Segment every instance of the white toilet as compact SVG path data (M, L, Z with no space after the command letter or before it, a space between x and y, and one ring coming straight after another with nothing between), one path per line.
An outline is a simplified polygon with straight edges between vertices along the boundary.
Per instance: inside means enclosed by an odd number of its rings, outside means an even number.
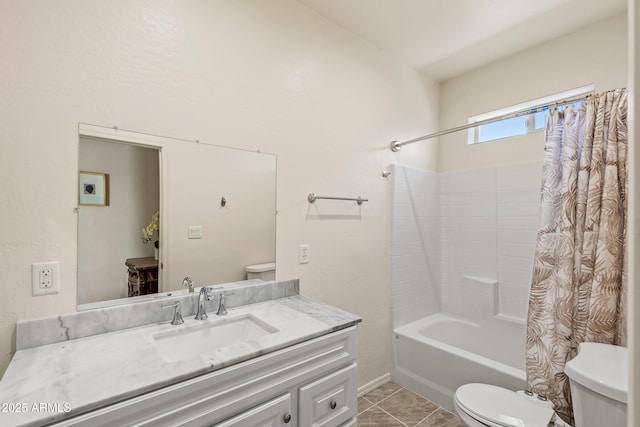
M575 427L626 427L627 369L627 348L597 343L581 343L577 357L566 363L565 372L569 378L572 396L575 421ZM458 388L454 397L454 408L461 420L469 427L568 427L554 412L551 404L528 392L521 391L515 392L491 385L474 383L464 385Z
M270 280L275 280L275 272L276 266L275 262L270 262L268 263L245 266L245 271L247 274L247 279L249 280L253 279Z

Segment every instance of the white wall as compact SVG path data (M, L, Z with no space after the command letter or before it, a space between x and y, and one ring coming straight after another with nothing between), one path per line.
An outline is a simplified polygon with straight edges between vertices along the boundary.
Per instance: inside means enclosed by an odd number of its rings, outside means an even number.
M594 83L596 92L627 86L627 28L626 13L599 22L568 35L526 50L445 82L441 85L440 128L445 129L466 124L469 117L541 97ZM466 145L467 132L460 132L439 138L438 171L470 169L524 162L543 159L543 141L540 132L522 136L472 145Z
M73 311L76 305L76 219L78 122L88 123L254 150L278 155L277 267L279 279L300 277L302 293L361 315L365 320L359 327L359 382L364 385L390 371L390 328L388 182L379 175L388 163L397 163L422 169L435 167L435 146L417 144L394 156L387 147L391 139L401 140L436 130L438 85L401 65L362 39L344 31L293 0L197 0L186 2L163 0L68 0L61 2L28 0L0 3L0 170L0 269L2 276L0 307L0 373L9 362L14 346L16 321ZM61 294L41 297L31 297L30 263L58 259L61 264ZM325 195L362 196L371 200L360 207L344 202L319 201L311 207L305 198L310 191ZM297 263L298 244L310 244L311 263L303 265Z
M79 146L79 170L105 173L109 175L108 188L109 202L108 206L80 206L78 216L78 265L78 283L81 283L78 294L78 304L83 304L128 296L128 275L125 263L127 258L153 256L154 252L153 244L143 245L141 238L141 231L150 221L152 215L159 209L158 151L153 149L81 138Z

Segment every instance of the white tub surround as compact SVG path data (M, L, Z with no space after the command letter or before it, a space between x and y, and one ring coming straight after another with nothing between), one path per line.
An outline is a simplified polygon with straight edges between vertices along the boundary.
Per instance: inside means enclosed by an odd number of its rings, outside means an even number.
M401 385L449 409L453 408L453 395L458 386L473 382L495 384L511 389L524 388L524 322L538 220L541 161L487 168L436 173L394 165L392 169L391 208L391 278L392 318L394 327L392 378Z
M395 328L440 312L476 319L496 317L506 321L524 323L528 306L528 295L538 222L542 162L528 162L519 164L480 169L439 173L414 169L396 165L391 165L391 286L393 326Z
M125 306L72 314L55 318L63 332L56 332L54 342L44 345L29 345L44 341L45 336L17 337L23 346L16 353L0 384L0 402L26 405L26 413L0 413L0 425L41 425L65 419L188 380L353 326L362 321L359 317L297 294L298 284L296 280L287 282L274 282L265 294L278 293L275 288L296 294L244 305L233 303L240 301L240 284L235 293L226 285L228 316L216 317L214 307L207 307L210 319L203 321L193 320L193 306L184 305L184 325L170 325L171 310L164 310L159 306L170 304L171 298ZM278 331L251 340L230 345L214 351L171 362L162 354L152 336L200 324L245 316L250 314L274 327ZM125 312L138 313L137 309L158 314L164 322L145 326L131 327L131 322L116 319ZM82 320L93 314L104 333L85 333ZM28 334L49 322L45 319L21 324L17 335ZM250 285L244 294L248 300L255 299L260 292ZM55 405L42 412L31 410L42 403ZM198 294L178 297L179 300L195 298ZM126 324L125 329L117 329L118 324Z

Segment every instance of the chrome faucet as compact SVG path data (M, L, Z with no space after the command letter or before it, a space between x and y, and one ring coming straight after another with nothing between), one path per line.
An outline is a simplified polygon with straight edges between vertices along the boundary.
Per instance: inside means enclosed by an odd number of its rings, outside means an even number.
M195 318L197 320L206 320L208 317L206 313L205 306L205 302L213 300L213 293L211 287L201 287L198 298L198 305L197 312Z
M183 287L188 287L189 291L189 293L194 293L194 285L193 280L189 277L188 276L184 278L182 283Z
M162 308L174 308L174 314L173 318L171 322L172 325L179 325L184 323L182 316L181 310L181 306L179 301L174 302L176 303L170 305L162 306Z
M219 305L218 310L216 314L219 316L223 315L227 315L228 313L225 306L225 299L224 292L221 292L220 294Z

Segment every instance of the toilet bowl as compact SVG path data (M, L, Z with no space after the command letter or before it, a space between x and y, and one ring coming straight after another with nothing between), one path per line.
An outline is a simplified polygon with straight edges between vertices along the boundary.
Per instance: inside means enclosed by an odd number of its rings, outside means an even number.
M594 343L584 343L579 346L578 355L566 364L565 371L570 381L575 421L575 427L626 427L627 363L627 348L610 345ZM454 398L454 409L462 421L469 427L569 427L554 412L551 402L529 392L520 391L516 392L492 385L472 383L463 385L457 389Z

